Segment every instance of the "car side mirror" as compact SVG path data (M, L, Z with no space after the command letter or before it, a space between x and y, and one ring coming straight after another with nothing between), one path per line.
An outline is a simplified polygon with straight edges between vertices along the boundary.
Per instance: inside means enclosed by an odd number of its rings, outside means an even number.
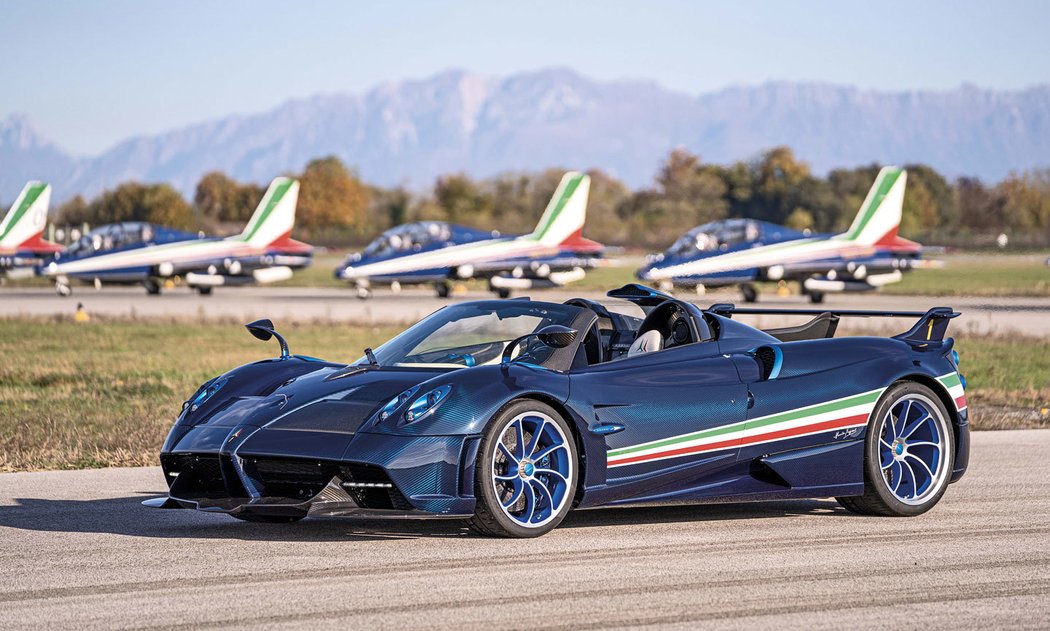
M522 343L532 338L536 338L546 346L557 349L564 348L572 344L576 339L578 332L566 326L553 324L545 327L536 332L524 335L511 341L505 348L502 355L501 366L505 367L510 364L512 352Z
M245 326L251 335L260 340L265 341L276 338L281 348L281 359L286 359L290 356L288 344L284 338L280 334L276 332L275 327L271 320L267 319L261 319L246 324Z

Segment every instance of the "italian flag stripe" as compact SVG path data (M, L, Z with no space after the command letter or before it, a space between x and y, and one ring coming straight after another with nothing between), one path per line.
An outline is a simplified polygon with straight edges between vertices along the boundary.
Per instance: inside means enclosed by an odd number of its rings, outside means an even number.
M953 372L936 378L947 390L949 394L953 399L957 410L960 411L967 409L967 403L965 395L965 391L960 378L957 372Z
M613 467L707 452L795 437L866 424L868 416L884 389L879 389L823 403L687 434L613 450L608 453L608 466Z
M866 425L869 417L884 389L883 388L831 401L704 430L612 450L607 453L607 464L610 468L741 447ZM959 373L953 372L937 378L954 400L958 410L966 410L966 400Z

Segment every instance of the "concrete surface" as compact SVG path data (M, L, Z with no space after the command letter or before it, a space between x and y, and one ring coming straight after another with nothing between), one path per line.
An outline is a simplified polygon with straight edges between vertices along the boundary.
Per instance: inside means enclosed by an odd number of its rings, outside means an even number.
M78 286L73 297L61 298L48 288L0 288L0 317L72 315L78 303L82 303L89 314L120 317L250 321L262 317L270 317L276 322L322 320L370 324L410 324L453 301L492 298L486 291L460 294L449 300L438 299L428 289L411 289L395 294L380 288L369 300L360 300L348 289L267 287L217 288L212 296L201 296L185 288L170 290L159 296L148 296L141 287L106 287L99 291L87 286ZM951 330L983 334L1017 331L1040 336L1050 335L1050 298L1009 298L898 296L876 293L829 295L823 307L849 309L925 310L933 306L948 305L964 313L953 325ZM625 302L606 299L603 293L570 288L530 292L535 299L561 302L575 296L587 297L614 306ZM705 307L717 302L741 302L737 291L721 290L701 297L682 291L679 296ZM843 322L843 327L874 327L899 332L908 328L900 322L877 319L851 319ZM757 306L776 306L807 309L815 308L802 297L781 298L764 294ZM747 316L748 321L767 327L782 326L801 321L780 316ZM628 305L623 310L629 312L634 308Z
M0 474L0 563L5 570L0 592L0 629L233 627L384 628L595 628L639 626L678 628L1046 628L1050 623L1050 499L1046 491L1050 431L976 433L970 472L925 516L903 519L852 516L829 500L603 509L577 512L548 536L524 542L471 536L457 521L386 522L312 518L291 526L242 523L225 516L142 508L139 501L164 489L157 468Z

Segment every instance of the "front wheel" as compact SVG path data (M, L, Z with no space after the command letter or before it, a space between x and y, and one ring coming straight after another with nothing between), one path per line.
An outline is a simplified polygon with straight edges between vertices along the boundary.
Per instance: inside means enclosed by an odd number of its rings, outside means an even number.
M940 500L946 489L951 475L954 458L954 435L946 408L937 396L926 386L912 382L898 382L887 390L870 417L865 447L865 494L855 497L837 498L840 504L852 512L871 515L898 516L913 516L926 512Z
M522 538L536 537L551 531L565 518L571 507L578 479L576 446L568 423L551 407L537 401L523 400L506 407L490 424L481 443L475 467L475 495L477 499L475 514L468 524L475 530L485 535Z

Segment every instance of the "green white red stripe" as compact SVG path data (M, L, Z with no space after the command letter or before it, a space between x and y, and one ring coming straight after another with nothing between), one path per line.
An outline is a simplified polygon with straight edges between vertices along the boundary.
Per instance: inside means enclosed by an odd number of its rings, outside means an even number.
M884 389L882 388L838 399L722 426L612 450L607 455L609 468L730 449L862 426L867 424L869 416Z
M946 389L950 397L954 400L957 411L964 411L967 407L967 403L964 388L958 372L952 372L937 378L938 382Z

